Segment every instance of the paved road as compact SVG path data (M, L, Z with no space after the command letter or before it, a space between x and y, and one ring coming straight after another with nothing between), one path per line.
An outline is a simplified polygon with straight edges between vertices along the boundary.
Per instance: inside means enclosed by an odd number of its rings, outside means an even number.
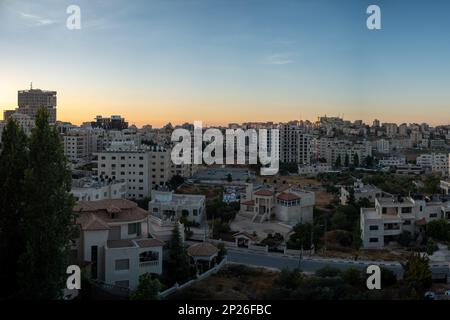
M247 251L239 249L234 249L228 248L228 261L238 263L278 269L287 268L295 268L299 267L299 257L285 256L279 254L270 254ZM395 272L398 277L402 277L403 271L401 265L397 262L381 262L359 261L349 261L340 259L336 259L312 257L304 257L300 264L300 268L305 272L314 272L326 266L334 267L343 270L351 267L355 267L359 269L365 269L368 265L375 264L385 267ZM448 266L432 266L431 269L433 273L445 273L450 277L450 270Z

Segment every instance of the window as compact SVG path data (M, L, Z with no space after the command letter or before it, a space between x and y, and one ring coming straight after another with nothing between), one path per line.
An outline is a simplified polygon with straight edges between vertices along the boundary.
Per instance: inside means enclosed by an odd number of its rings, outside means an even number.
M412 212L412 208L410 207L404 207L402 208L401 209L401 213L410 213Z
M197 209L193 209L193 214L194 216L198 216L198 210Z
M374 231L379 230L379 227L375 225L371 225L369 228L369 230Z
M148 252L144 252L139 255L139 261L142 262L155 261L159 261L159 252L151 251L146 251Z
M141 234L141 224L139 223L131 223L133 224L128 224L128 234L130 235L134 234L139 235Z
M429 217L430 215L430 218L436 218L437 217L437 213L430 213Z
M411 225L411 220L405 220L403 224L406 225Z
M118 259L120 260L115 260L115 270L118 271L125 270L129 270L129 259Z
M369 242L372 243L378 243L378 238L370 238Z

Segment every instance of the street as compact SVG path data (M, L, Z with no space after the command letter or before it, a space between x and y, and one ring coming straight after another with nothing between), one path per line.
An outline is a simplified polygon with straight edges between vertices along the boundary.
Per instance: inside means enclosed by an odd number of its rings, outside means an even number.
M252 252L253 251L232 248L228 248L228 261L236 263L277 269L290 268L295 268L299 267L299 257L285 256L280 254ZM312 273L326 266L334 267L343 270L351 267L355 267L362 270L363 269L370 265L375 264L385 267L396 273L397 277L401 277L403 273L401 265L397 262L355 261L329 258L325 258L304 256L300 264L302 271ZM431 265L431 271L435 274L446 274L450 277L450 268L444 264L440 264L438 265Z

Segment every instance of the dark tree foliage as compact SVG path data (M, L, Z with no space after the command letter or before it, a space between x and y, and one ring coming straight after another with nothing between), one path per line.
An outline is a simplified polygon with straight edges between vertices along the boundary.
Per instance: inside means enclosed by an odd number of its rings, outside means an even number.
M76 232L74 227L75 217L72 210L74 200L70 193L71 185L71 175L63 150L59 135L56 129L48 124L48 113L42 107L36 115L36 126L32 132L29 145L29 160L28 167L25 172L24 187L24 195L25 199L24 214L25 253L20 257L18 270L20 285L20 294L24 297L32 299L52 299L60 297L65 286L66 272L70 247L70 240L74 238Z
M17 274L19 257L23 254L25 250L24 233L23 229L24 221L24 184L24 175L27 164L28 153L27 148L27 140L25 135L16 122L10 119L3 131L2 135L3 147L0 157L0 284L0 298L14 297L18 291L18 283Z

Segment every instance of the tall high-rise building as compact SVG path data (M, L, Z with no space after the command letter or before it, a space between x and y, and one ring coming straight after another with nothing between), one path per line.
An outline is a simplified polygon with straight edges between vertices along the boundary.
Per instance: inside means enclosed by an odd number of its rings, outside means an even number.
M33 89L32 87L28 90L24 90L18 91L18 107L16 110L16 112L27 115L34 119L39 108L43 107L47 109L49 113L49 122L52 124L56 123L57 91L46 91L38 89Z

